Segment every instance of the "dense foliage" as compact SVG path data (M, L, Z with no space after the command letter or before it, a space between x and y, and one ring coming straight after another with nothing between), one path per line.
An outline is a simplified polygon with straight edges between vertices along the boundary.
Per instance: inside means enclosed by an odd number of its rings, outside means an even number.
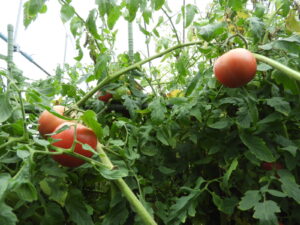
M205 224L210 225L241 224L299 224L300 218L300 132L300 89L299 82L267 64L259 61L256 74L252 81L240 88L228 88L221 85L213 75L213 62L231 48L247 48L251 51L275 60L295 70L300 71L300 42L299 1L280 0L268 1L227 0L212 1L204 16L200 12L201 0L190 3L184 0L180 12L171 12L166 0L96 0L87 18L82 18L72 6L72 0L60 0L62 22L68 24L75 39L78 52L76 64L59 66L54 75L44 80L30 82L13 63L12 55L7 55L8 69L0 69L0 224L7 225L53 224L102 225L143 224L141 218L126 199L115 181L123 179L128 185L158 224ZM52 159L51 143L55 140L42 137L38 131L38 119L41 112L45 109L55 113L51 108L58 103L71 109L67 115L55 114L63 119L79 121L93 130L113 164L113 169L109 169L101 163L102 154L93 153L93 157L80 167L70 168L62 166ZM130 23L138 24L142 33L147 37L146 45L155 44L156 52L161 54L148 59L133 49L134 35L129 36L128 52L117 54L114 50L114 44L120 40L114 28L115 24L124 18L129 24L129 35L131 32ZM29 0L24 3L24 25L28 26L47 11L47 2L43 0ZM87 53L94 63L90 65L84 65L79 61ZM98 101L100 93L112 93L106 101ZM160 57L160 63L151 63L152 59Z

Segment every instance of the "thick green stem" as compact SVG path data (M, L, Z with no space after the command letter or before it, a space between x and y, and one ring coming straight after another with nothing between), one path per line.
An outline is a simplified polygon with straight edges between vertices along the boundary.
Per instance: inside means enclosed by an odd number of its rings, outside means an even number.
M136 212L141 218L144 222L145 224L150 225L157 225L157 224L149 213L135 195L122 178L113 181L115 182L115 183L129 202ZM108 166L112 169L114 167L110 160L104 151L101 146L102 145L98 143L97 148L97 150L100 154L100 158L103 163L104 164Z
M284 73L290 77L300 81L300 72L299 72L288 67L274 60L264 56L257 54L254 53L255 58L263 62L268 64L273 67L279 70Z
M122 75L132 70L139 68L140 66L149 62L164 55L177 49L189 46L201 44L204 41L197 41L195 42L191 42L177 45L170 48L164 51L146 59L136 63L119 71L115 73L110 76L108 76L104 79L94 88L89 92L79 101L76 104L78 107L82 105L92 96L102 87L116 79Z

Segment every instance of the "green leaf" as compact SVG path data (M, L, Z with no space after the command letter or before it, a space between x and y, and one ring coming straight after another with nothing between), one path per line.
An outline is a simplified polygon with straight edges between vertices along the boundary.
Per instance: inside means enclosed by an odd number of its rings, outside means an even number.
M282 190L288 197L293 198L299 205L300 203L300 188L299 184L296 183L295 178L288 170L279 170L278 173L280 177L280 179L279 179L282 184L281 186Z
M110 63L111 57L106 54L100 54L97 58L96 64L95 67L95 75L97 80L101 80L105 78L107 76L108 66L109 61Z
M198 197L201 193L203 191L197 190L193 190L189 195L181 197L177 199L175 204L171 206L170 210L170 214L168 220L168 225L175 225L185 223L186 219L188 215L189 210L196 207L195 203Z
M121 12L121 8L117 6L116 7L115 6L109 14L107 19L107 23L110 30L112 30L117 21L121 15L122 14Z
M13 109L9 101L9 98L7 94L0 94L0 123L2 123L9 119L12 114L13 110Z
M244 132L242 132L241 134L240 132L240 137L243 143L247 146L251 153L253 153L256 157L257 159L268 162L274 162L275 160L275 159L271 151L266 144L263 139L260 138L252 135L252 134Z
M138 9L140 4L140 0L127 0L126 8L128 9L129 13L128 17L125 18L130 22L131 22L135 19L136 15Z
M110 207L109 211L104 217L103 223L100 224L102 225L124 225L129 215L129 212L126 206L126 202L125 201L121 201L112 207Z
M176 171L172 169L168 168L164 166L159 166L158 170L162 173L166 175L171 175L175 173Z
M250 29L248 30L250 31L252 36L253 36L255 42L257 42L263 38L265 30L265 25L261 19L256 17L250 17L252 18L248 18L249 26Z
M26 28L30 25L29 24L37 18L37 14L40 13L44 13L47 8L45 4L46 0L30 0L25 3L24 4L24 14L23 23Z
M226 172L223 177L223 184L225 188L228 188L229 187L228 182L233 171L236 170L236 169L238 165L238 161L236 157L231 163L230 166Z
M213 192L212 191L213 202L217 207L219 211L220 211L228 215L230 215L234 212L234 208L235 208L238 202L238 199L236 197L226 198L223 199L219 196Z
M165 114L167 111L165 105L163 104L162 103L160 98L157 98L151 102L148 107L151 111L151 118L154 122L158 123L163 121L165 118Z
M220 22L216 23L212 23L204 26L201 26L197 25L196 27L198 31L198 33L204 40L208 42L212 40L220 35L224 32L226 31L226 23L224 22Z
M87 110L82 116L81 118L88 127L92 129L95 133L97 137L101 139L103 136L103 129L100 123L98 123L97 118L97 116L95 112L91 110Z
M113 180L128 176L128 170L125 163L122 161L115 161L113 162L115 167L112 169L108 169L104 167L101 167L97 168L97 169L103 177L109 180ZM101 158L101 155L100 156Z
M14 213L12 208L4 203L5 202L0 201L0 224L7 225L16 225L18 221L18 220L15 214Z
M229 0L228 2L228 6L234 10L237 11L243 9L245 6L245 2L246 4L247 0Z
M278 221L276 216L275 213L277 213L281 212L281 211L276 202L269 200L268 200L261 203L257 203L254 208L254 212L253 217L257 219L259 219L261 225L273 225L278 224Z
M61 12L60 10L61 16L61 20L64 22L62 23L66 23L68 21L74 16L75 12L74 8L72 6L65 4L67 5L63 5L61 8Z
M198 10L196 6L191 4L187 4L186 7L186 13L185 28L187 28L192 22L195 16L198 12Z
M256 205L258 204L262 197L259 191L255 190L248 190L242 198L239 204L238 208L243 211L248 210L252 208Z
M273 107L276 111L281 113L286 116L288 116L291 111L291 108L289 102L285 101L285 99L281 97L274 97L270 99L265 100L267 101L266 102L269 106Z
M211 128L218 129L222 130L220 129L224 129L230 127L232 123L230 120L230 118L223 118L218 121L211 124L209 122L208 126Z
M76 16L74 17L73 17L70 23L70 29L73 36L75 37L80 34L80 31L83 26L83 23L81 19Z
M77 225L94 225L94 224L91 217L88 213L87 207L86 207L84 198L80 190L73 188L69 191L66 201L66 203L65 208L69 215L69 219Z
M284 193L283 192L271 189L268 189L267 192L272 195L276 197L279 197L284 198L288 196Z
M101 39L97 31L96 20L97 22L97 11L98 10L94 9L90 11L87 19L86 24L87 28L91 34L92 34L94 38L99 40Z
M34 185L30 180L30 168L31 164L28 157L28 160L24 161L23 160L23 165L13 180L10 184L11 186L11 190L15 192L20 199L26 201L31 202L37 200L37 191Z
M68 187L66 183L65 184L65 179L62 177L49 177L45 178L39 182L39 185L41 189L45 194L49 196L49 200L50 199L58 203L62 206L64 206L68 193Z
M289 31L294 32L300 33L300 20L299 22L296 18L296 10L290 10L288 17L286 19L286 27Z
M65 219L64 217L64 213L61 208L60 206L55 203L51 202L47 202L47 203L45 206L45 214L42 218L41 225L47 225L60 224L64 224Z
M1 201L6 190L8 186L10 178L11 178L10 174L6 173L1 173L0 176L0 201Z
M142 17L143 15L144 20L146 23L147 24L151 23L150 22L151 17L152 19L152 11L148 9L145 9L143 12Z
M188 86L185 93L185 97L186 95L187 97L191 95L195 89L201 77L201 73L199 71L195 77L194 75L194 77Z
M165 2L165 0L151 0L152 6L155 10L157 10L161 9Z

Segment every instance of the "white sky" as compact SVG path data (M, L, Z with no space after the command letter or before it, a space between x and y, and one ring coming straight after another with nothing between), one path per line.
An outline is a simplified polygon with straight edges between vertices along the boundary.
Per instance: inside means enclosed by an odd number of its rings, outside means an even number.
M20 46L20 49L29 55L42 67L51 74L54 74L55 69L59 64L63 64L64 60L65 45L66 35L68 35L67 44L67 53L66 62L72 64L76 62L73 59L77 54L72 36L69 31L68 24L64 25L61 21L60 16L60 6L57 0L47 1L48 11L44 14L40 14L37 19L26 29L23 25L23 8L21 9L20 20L16 35L16 44ZM2 0L0 3L0 32L7 37L7 25L12 24L16 29L18 12L20 1L25 2L27 0ZM14 61L18 67L23 71L25 76L34 79L46 78L46 76L43 72L18 53L14 53ZM123 52L127 51L127 22L119 20L114 28L118 30L116 45L117 52ZM95 0L73 0L71 4L81 16L86 20L89 10L96 7ZM146 52L145 36L140 32L138 27L134 26L134 51ZM169 5L174 13L178 11L182 4L182 0L169 0ZM204 9L211 0L186 0L186 4L191 3L193 4L197 3L198 7ZM7 47L6 43L0 39L0 54L7 55ZM0 59L0 68L6 68L6 63ZM91 62L87 56L83 61L85 64ZM154 48L151 48L151 54L154 54ZM176 18L173 18L174 22Z

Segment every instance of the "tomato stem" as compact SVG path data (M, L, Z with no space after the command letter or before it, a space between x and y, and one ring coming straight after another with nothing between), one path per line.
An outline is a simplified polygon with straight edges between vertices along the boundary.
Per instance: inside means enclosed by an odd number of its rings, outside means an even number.
M276 61L265 56L259 54L253 53L256 59L263 62L268 64L273 67L279 70L284 73L290 77L300 81L300 72L297 71L290 68L289 67L282 64Z
M153 218L138 199L126 183L122 178L121 178L114 180L114 181L121 191L126 198L135 210L137 214L141 217L145 224L152 225L157 225ZM101 155L100 160L101 158L102 163L106 165L112 169L114 167L112 163L106 154L102 147L100 143L98 143L97 146L97 150L100 154Z
M1 145L0 144L0 149L1 149L15 142L20 142L26 140L26 137L24 136L20 137L14 137L10 138L7 142Z

